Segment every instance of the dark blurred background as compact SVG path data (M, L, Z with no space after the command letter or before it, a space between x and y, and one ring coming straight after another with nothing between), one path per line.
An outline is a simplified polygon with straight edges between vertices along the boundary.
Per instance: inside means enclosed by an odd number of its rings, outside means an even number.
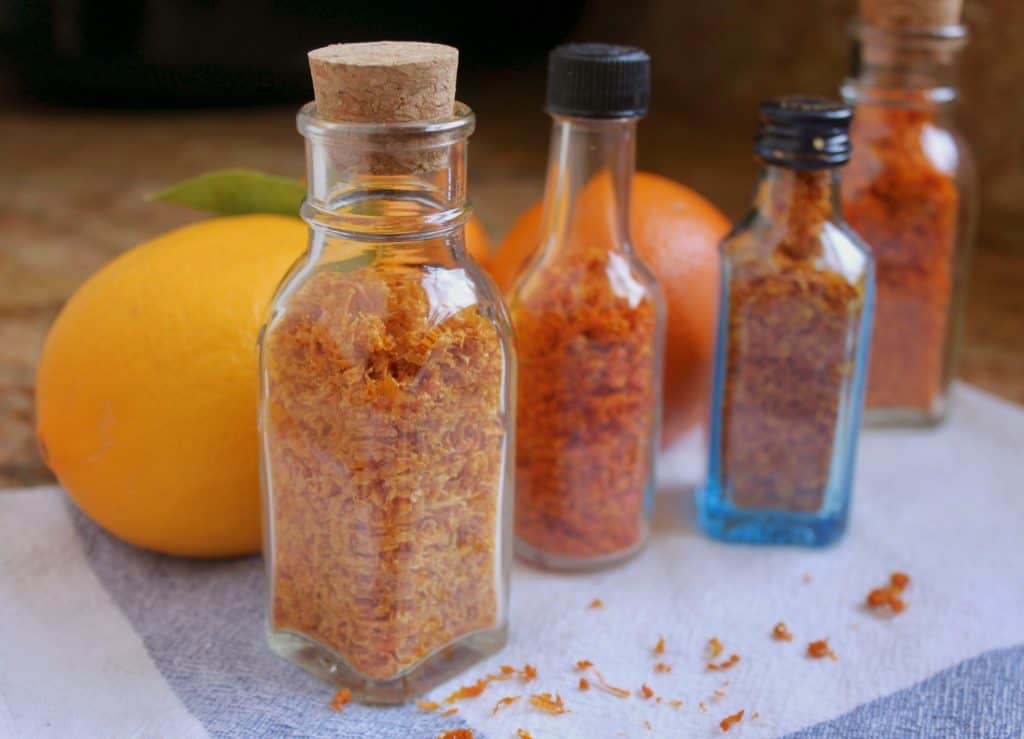
M144 203L144 195L209 169L243 166L299 177L303 171L302 147L292 119L296 107L312 96L305 51L335 41L410 39L451 43L461 49L459 97L475 109L479 119L471 150L471 191L476 208L496 243L519 212L541 193L549 121L541 114L546 49L566 39L636 43L652 53L654 78L652 113L641 126L639 165L691 185L735 218L748 203L755 169L749 154L755 106L762 97L791 92L834 94L848 67L847 24L857 0L641 0L627 4L610 0L522 0L516 3L328 2L269 0L139 0L133 4L84 0L0 0L0 486L48 480L32 439L32 377L45 330L69 293L116 253L198 216L171 206ZM972 36L962 58L960 119L979 161L982 208L960 376L1017 402L1024 402L1024 99L1024 44L1014 43L1024 25L1024 4L1018 0L965 0L965 19Z

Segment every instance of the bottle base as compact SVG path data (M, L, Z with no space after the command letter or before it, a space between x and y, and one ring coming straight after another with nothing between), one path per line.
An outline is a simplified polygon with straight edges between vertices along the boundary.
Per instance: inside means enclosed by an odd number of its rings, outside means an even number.
M698 525L708 536L725 542L764 545L784 545L814 547L826 547L838 541L845 531L847 520L846 510L841 510L831 514L813 514L772 510L745 510L727 506L708 505L698 503ZM706 491L700 491L698 500L706 495Z
M325 682L340 689L349 688L353 701L366 704L394 705L408 702L504 647L507 641L508 627L504 625L499 627L469 634L429 655L408 671L388 680L376 680L362 675L334 651L315 641L294 632L267 630L267 640L271 650L279 656L305 670Z
M515 543L515 553L522 560L541 569L560 572L589 572L614 567L624 563L636 556L645 548L649 537L649 527L645 523L637 542L629 547L612 553L591 557L570 557L548 553L528 543L517 537Z
M949 407L948 399L944 397L937 400L930 409L887 407L864 407L863 426L877 428L894 428L898 427L919 428L935 427L942 424L947 419Z

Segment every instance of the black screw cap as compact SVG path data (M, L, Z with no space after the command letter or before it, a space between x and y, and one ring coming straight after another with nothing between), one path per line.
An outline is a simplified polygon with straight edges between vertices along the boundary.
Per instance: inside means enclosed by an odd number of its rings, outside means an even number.
M579 43L560 46L550 52L549 59L545 111L552 114L588 118L632 118L645 116L648 108L650 89L650 57L642 48L594 43Z

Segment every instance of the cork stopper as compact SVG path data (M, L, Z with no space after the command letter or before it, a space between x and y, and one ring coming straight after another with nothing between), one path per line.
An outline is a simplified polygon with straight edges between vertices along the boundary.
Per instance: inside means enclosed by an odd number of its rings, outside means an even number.
M308 55L313 82L318 117L335 122L383 123L444 120L452 116L454 107L458 57L458 50L452 47L434 43L385 41L365 43L335 44L311 51Z
M963 0L859 0L859 13L862 21L877 28L893 31L917 29L928 29L960 25Z

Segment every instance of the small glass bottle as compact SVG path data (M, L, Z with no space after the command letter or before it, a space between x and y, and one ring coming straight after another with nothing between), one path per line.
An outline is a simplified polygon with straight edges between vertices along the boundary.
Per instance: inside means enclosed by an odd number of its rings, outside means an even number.
M871 253L845 223L840 209L838 168L848 160L850 109L839 103L815 98L789 97L762 103L755 152L763 167L753 208L722 244L721 300L716 350L708 478L698 495L699 525L713 537L736 542L822 546L835 540L845 530L864 392L874 285Z
M975 214L976 188L971 154L953 119L956 96L956 59L967 38L965 28L959 24L960 0L936 0L930 3L894 3L862 2L863 18L852 28L855 40L854 71L842 88L844 98L856 109L852 126L853 154L843 176L843 206L849 223L870 246L877 262L877 319L872 344L865 417L868 424L926 425L941 422L948 410L948 388L953 376Z
M519 397L517 439L516 549L523 558L551 569L589 569L619 561L639 551L647 538L653 495L655 454L659 446L660 401L665 323L664 301L658 283L631 246L628 232L630 188L634 171L636 121L646 112L649 88L649 57L640 49L600 44L573 44L557 48L550 55L546 111L554 117L540 248L513 288L509 299L519 358Z
M310 226L309 250L280 285L260 340L261 401L259 410L268 592L268 638L272 650L365 702L396 703L413 697L501 647L506 640L512 493L514 354L511 326L498 292L464 250L464 226L470 215L466 194L466 147L475 119L468 107L453 102L456 50L436 44L340 44L310 54L318 98L298 111L298 128L306 139L309 192L301 213ZM424 98L423 89L441 95L435 105ZM369 121L353 120L370 103ZM369 88L360 75L368 69L375 75Z

